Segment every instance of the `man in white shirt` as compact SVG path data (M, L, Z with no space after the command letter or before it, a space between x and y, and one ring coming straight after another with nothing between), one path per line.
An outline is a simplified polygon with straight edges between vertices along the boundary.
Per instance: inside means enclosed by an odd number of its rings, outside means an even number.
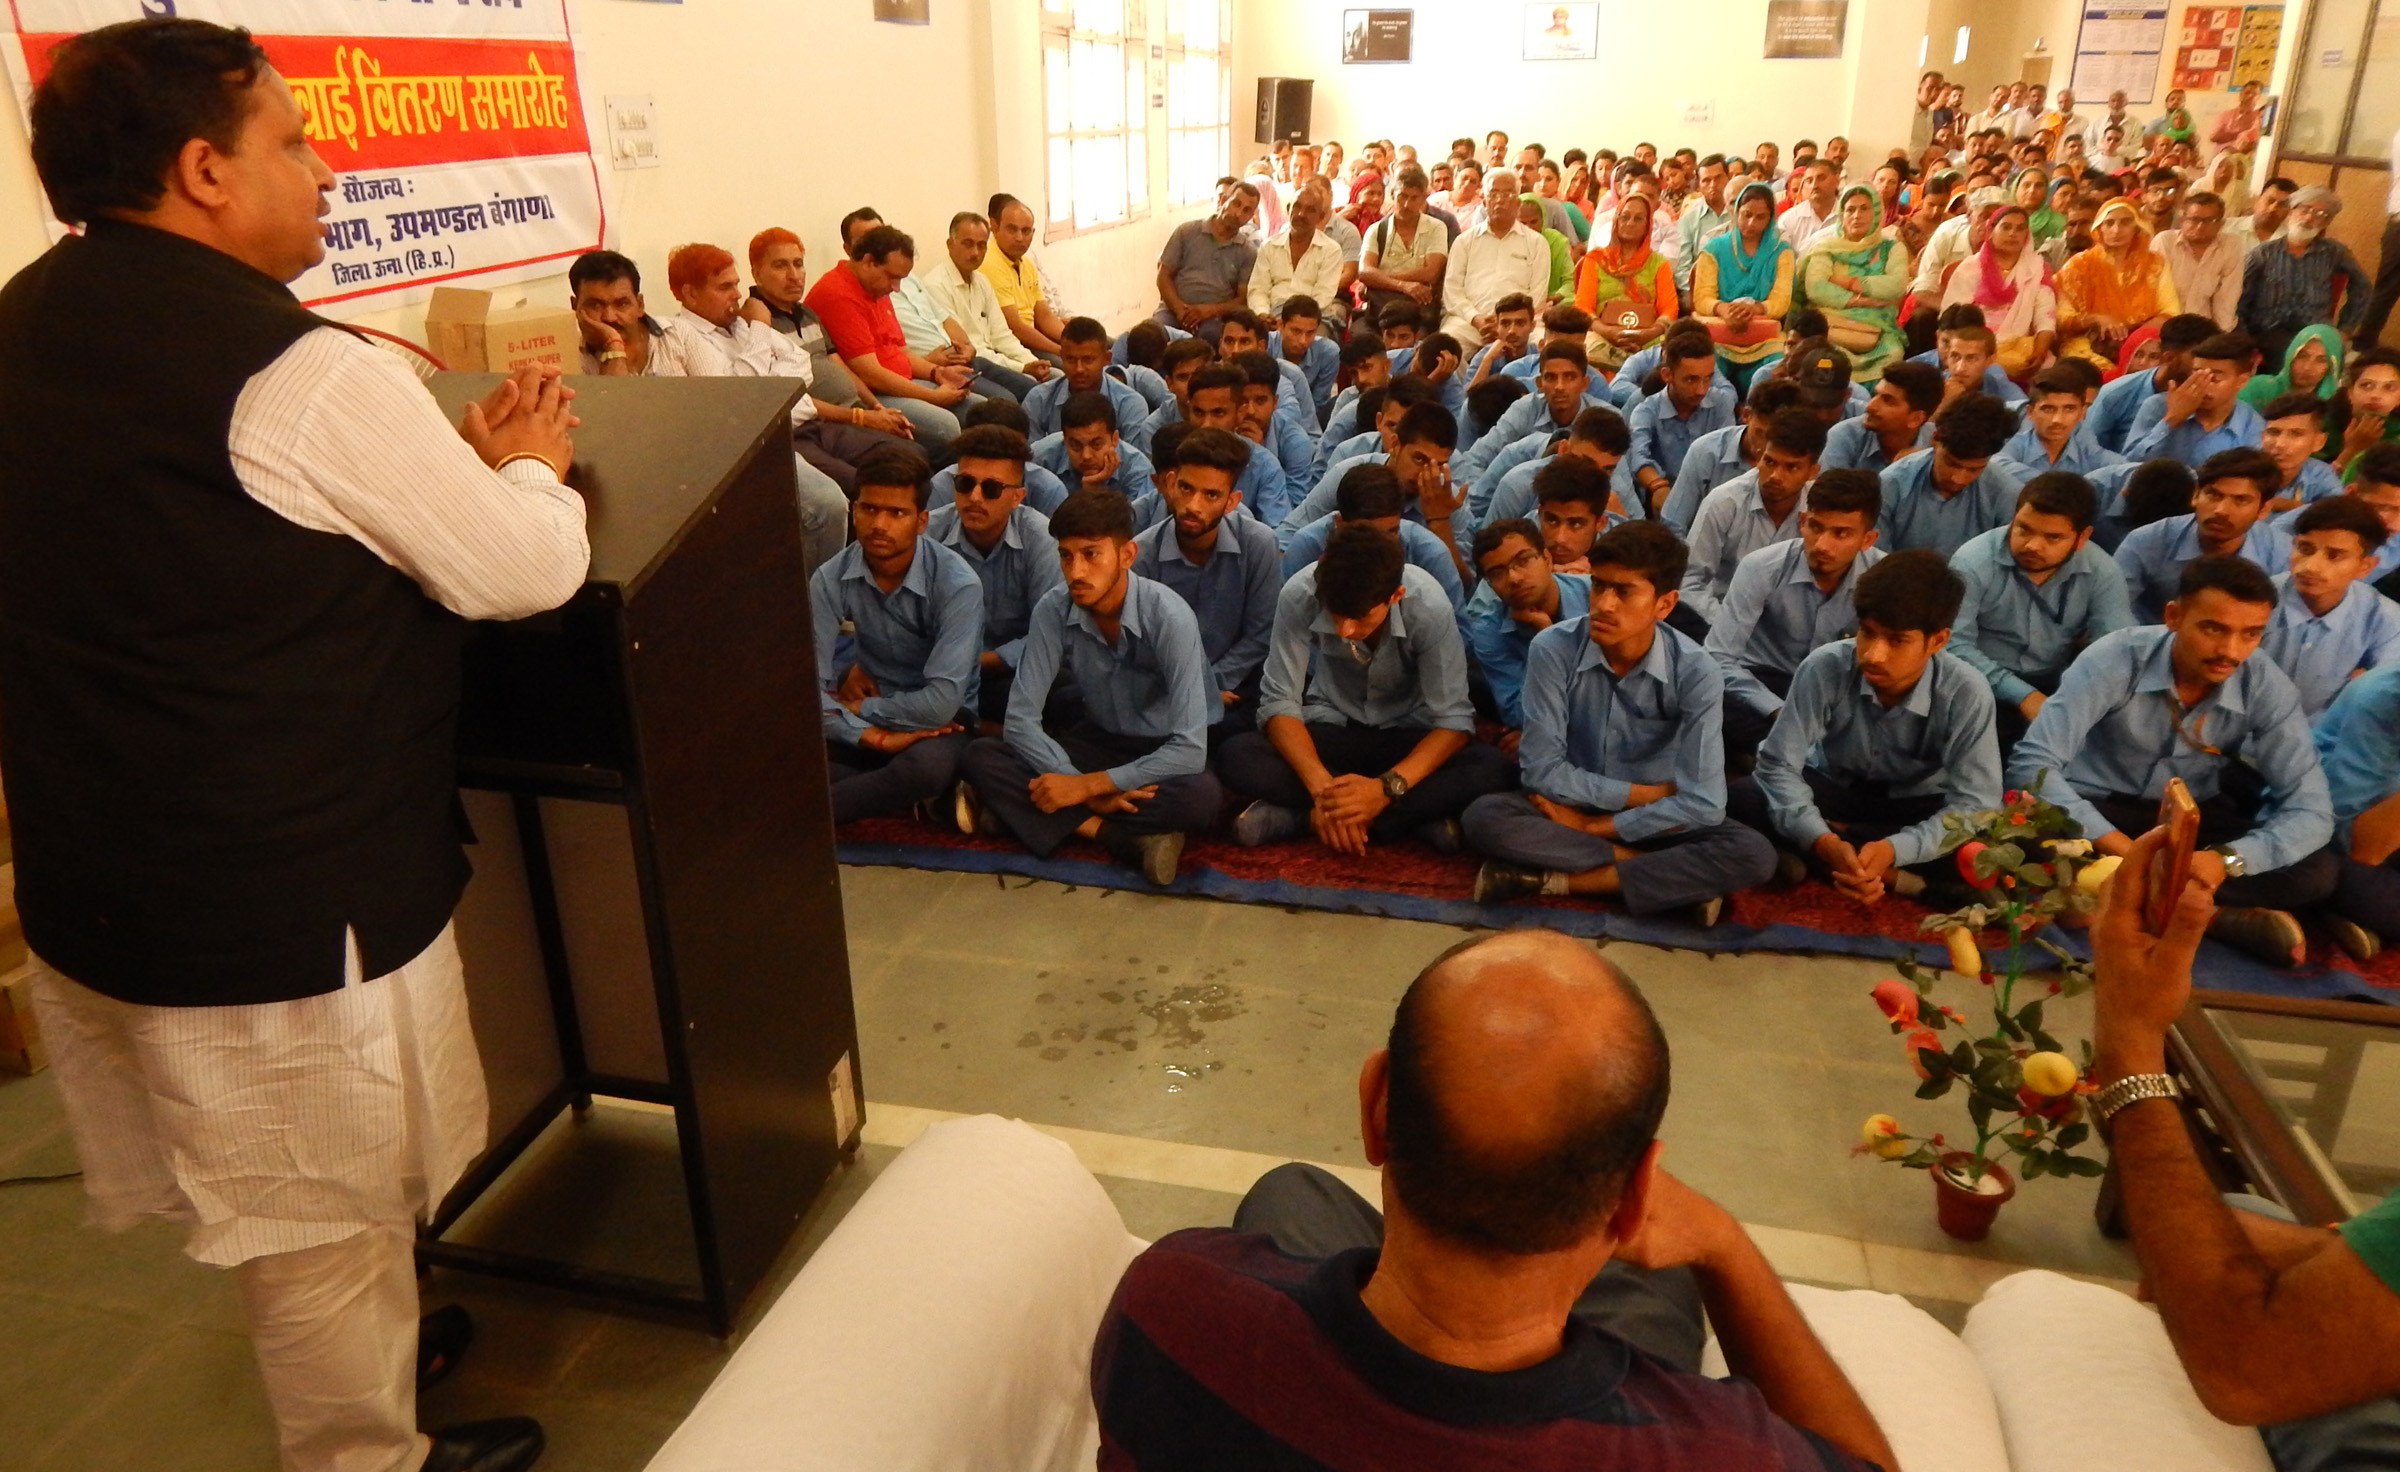
M2014 105L2011 100L2011 88L2006 84L1998 84L1991 89L1986 108L1969 119L1966 131L1971 134L1997 128L2005 130L2009 127Z
M1841 182L1838 166L1820 156L1807 164L1807 193L1784 212L1777 224L1782 238L1797 251L1803 249L1820 230L1835 222Z
M983 382L996 382L1011 398L1020 400L1054 371L1048 362L1036 356L1015 337L989 278L980 270L990 247L991 229L985 217L969 210L953 215L945 242L945 258L914 273L937 308L962 327L972 358L971 364Z
M2057 95L2055 107L2041 119L2043 125L2056 127L2056 148L2063 151L2066 140L2071 137L2082 139L2088 151L2092 139L2091 120L2075 111L2075 99L2072 90L2063 87Z
M2250 212L2233 220L2225 231L2240 242L2245 254L2282 240L2288 223L2292 199L2299 187L2298 183L2282 175L2270 179L2252 194Z
M2013 136L2020 138L2031 137L2041 126L2046 110L2045 96L2047 88L2041 84L2027 84L2023 100L2008 125Z
M811 360L795 339L743 316L739 274L730 251L705 243L679 247L669 258L669 285L683 310L668 320L652 350L653 371L660 376L745 376L795 378L805 386L813 384ZM849 504L837 480L794 453L805 561L810 573L841 550L846 538ZM804 392L789 413L795 431L815 418L818 405Z
M1458 340L1464 353L1471 354L1496 329L1496 304L1505 296L1522 293L1538 303L1547 303L1551 258L1547 240L1519 222L1518 187L1514 174L1498 169L1485 181L1486 217L1482 223L1465 231L1453 245L1446 269L1443 330Z
M1697 165L1698 191L1686 200L1676 222L1677 240L1672 260L1678 289L1688 300L1692 271L1699 251L1714 237L1732 227L1732 216L1726 197L1730 169L1724 156L1712 153L1700 159Z
M2122 129L2122 139L2129 140L2140 138L2144 131L2142 121L2128 110L2128 94L2122 90L2115 90L2109 94L2109 110L2099 121L2097 131L2104 132L2107 127L2114 126Z
M2179 229L2161 233L2152 241L2152 249L2166 261L2184 312L2210 317L2222 331L2233 331L2246 252L2240 240L2224 231L2224 204L2221 196L2205 191L2190 196L2183 205Z
M1307 295L1321 304L1336 299L1344 269L1341 247L1322 229L1331 214L1329 195L1320 178L1301 190L1291 208L1286 229L1263 243L1250 273L1246 297L1251 311L1266 318L1278 317L1285 302L1295 295Z

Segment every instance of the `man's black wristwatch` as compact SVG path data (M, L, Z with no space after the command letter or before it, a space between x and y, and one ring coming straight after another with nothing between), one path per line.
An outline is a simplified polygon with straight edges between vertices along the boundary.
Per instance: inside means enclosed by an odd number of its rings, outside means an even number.
M1411 785L1406 778L1395 770L1385 770L1378 779L1387 798L1396 800L1406 795Z

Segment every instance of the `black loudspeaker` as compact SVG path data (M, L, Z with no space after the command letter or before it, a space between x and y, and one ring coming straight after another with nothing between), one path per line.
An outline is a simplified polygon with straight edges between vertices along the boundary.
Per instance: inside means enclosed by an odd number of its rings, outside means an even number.
M1263 77L1258 80L1257 120L1254 141L1269 145L1280 140L1304 145L1308 140L1313 89L1313 81L1308 79Z

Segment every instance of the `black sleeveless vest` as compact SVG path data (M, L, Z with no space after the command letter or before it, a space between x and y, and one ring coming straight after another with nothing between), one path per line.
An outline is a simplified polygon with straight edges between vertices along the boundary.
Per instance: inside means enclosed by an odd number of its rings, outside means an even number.
M282 285L224 254L171 233L106 220L50 249L0 290L0 762L15 839L17 901L30 948L69 978L124 1002L181 1006L269 1003L332 991L343 985L345 931L355 930L367 978L397 969L439 935L466 882L453 765L463 623L353 538L300 528L242 490L226 443L235 403L247 381L322 321L300 307Z

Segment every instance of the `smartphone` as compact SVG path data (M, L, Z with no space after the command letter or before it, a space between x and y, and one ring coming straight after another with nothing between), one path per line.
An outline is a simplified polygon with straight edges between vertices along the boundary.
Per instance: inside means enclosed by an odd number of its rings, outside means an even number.
M2165 830L2167 841L2153 859L2145 899L2143 917L2146 930L2153 935L2164 934L2188 878L2197 841L2200 819L2197 805L2182 778L2170 778L2159 806L2157 826Z

